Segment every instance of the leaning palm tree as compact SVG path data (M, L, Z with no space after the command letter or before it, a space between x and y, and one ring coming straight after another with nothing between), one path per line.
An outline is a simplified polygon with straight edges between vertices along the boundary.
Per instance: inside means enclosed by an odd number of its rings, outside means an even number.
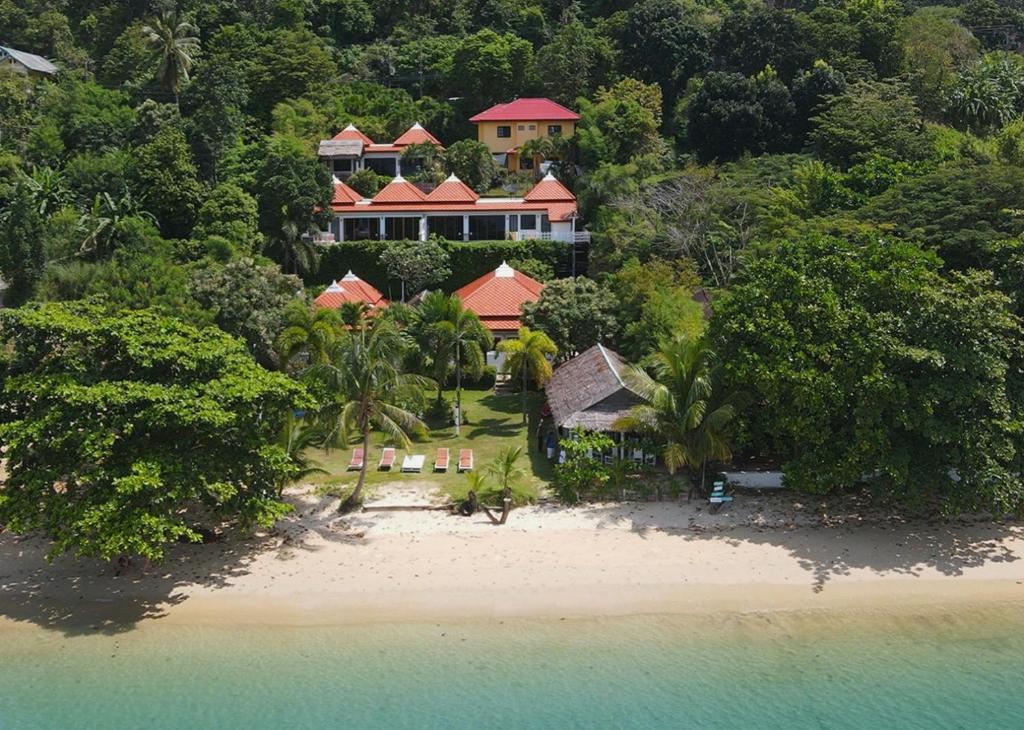
M355 436L360 437L364 455L368 454L371 431L376 428L405 449L411 444L410 435L425 433L426 427L422 420L406 407L423 404L424 388L434 385L428 378L400 372L399 367L405 345L403 337L390 321L384 318L378 318L365 327L345 333L331 348L327 362L313 366L306 371L305 377L316 382L326 397L319 414L319 419L326 429L327 445L349 444ZM361 502L369 458L364 458L355 489L339 507L343 513L354 509Z
M463 371L474 377L479 377L485 365L485 354L493 345L493 338L475 313L464 306L460 297L454 294L446 295L439 291L426 293L416 308L412 327L426 365L438 383L437 402L440 407L443 397L443 384L453 363L456 376L456 410L455 427L456 435L460 433L461 417L461 390Z
M655 355L652 367L654 374L653 378L641 367L635 366L624 374L625 383L645 401L632 408L629 414L618 419L612 426L617 430L651 434L664 443L663 459L671 475L681 466L701 470L701 484L703 488L706 463L710 460L725 460L731 456L726 426L735 418L742 396L735 395L715 400L713 390L713 370L714 354L704 341L678 337L663 344Z
M513 378L518 374L522 379L522 412L523 424L527 424L527 392L528 380L532 379L538 387L542 387L552 376L552 366L548 358L557 355L558 348L544 332L532 331L527 327L520 327L517 338L502 341L498 345L498 350L506 355L506 365Z
M289 371L299 360L306 366L326 362L328 352L338 337L343 326L343 321L337 310L325 308L311 308L304 301L296 300L288 304L285 312L285 326L275 341L275 349L278 359L279 367L284 371Z
M182 82L187 82L200 47L197 27L188 21L183 21L176 11L164 11L150 23L144 26L142 30L148 44L158 62L157 75L163 88L174 95L175 104L179 106L179 93Z

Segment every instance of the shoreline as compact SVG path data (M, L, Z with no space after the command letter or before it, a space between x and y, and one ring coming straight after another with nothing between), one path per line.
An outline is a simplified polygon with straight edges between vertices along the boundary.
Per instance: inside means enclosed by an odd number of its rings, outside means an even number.
M64 557L47 566L44 540L0 534L0 629L30 627L66 633L118 633L149 625L337 626L394 622L596 618L648 615L736 616L796 612L914 612L1024 603L1024 529L1020 525L960 519L933 523L871 518L829 507L810 510L779 497L745 499L743 507L713 516L696 504L658 503L591 505L575 508L539 506L515 510L508 525L496 529L486 519L462 518L439 512L380 512L338 516L331 501L295 494L296 513L270 533L203 546L175 546L164 565L118 577L108 564Z

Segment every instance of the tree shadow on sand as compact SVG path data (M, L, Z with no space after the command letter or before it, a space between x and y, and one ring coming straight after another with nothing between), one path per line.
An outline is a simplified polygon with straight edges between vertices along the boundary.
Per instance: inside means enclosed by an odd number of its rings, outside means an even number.
M264 555L287 560L298 551L315 550L318 542L330 541L360 544L362 535L351 531L336 511L337 498L324 497L297 505L296 514L283 519L272 531L260 535L230 533L221 542L205 545L174 545L168 550L166 560L144 572L137 563L118 574L118 568L106 561L60 557L51 566L44 558L50 546L47 540L33 536L19 537L9 533L0 533L0 618L32 624L70 636L98 633L112 635L133 630L140 621L163 618L171 607L187 602L194 591L211 592L228 588L250 573L253 562Z

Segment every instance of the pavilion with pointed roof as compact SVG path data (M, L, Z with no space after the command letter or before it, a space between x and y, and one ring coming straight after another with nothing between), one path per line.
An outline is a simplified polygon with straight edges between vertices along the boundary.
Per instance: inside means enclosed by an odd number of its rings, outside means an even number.
M483 324L494 336L496 340L515 336L521 326L522 308L524 304L537 301L544 287L542 283L514 269L504 261L500 266L459 289L455 292L460 298L467 309L477 314Z
M314 307L336 309L347 303L356 302L364 304L372 310L385 307L389 304L381 292L371 285L357 276L351 270L340 280L333 281L314 301Z
M398 174L373 197L366 199L341 180L335 179L331 209L333 216L330 231L323 234L322 239L338 241L376 240L428 240L432 234L453 241L547 239L574 243L582 234L576 230L577 206L575 195L549 173L523 197L482 197L453 174L427 194Z
M389 143L377 143L351 123L331 138L320 142L317 155L327 164L333 175L343 181L359 170L371 169L381 175L401 177L404 165L407 174L411 173L418 167L416 159L402 158L407 146L418 144L430 144L443 149L439 140L419 124L415 123L395 140Z

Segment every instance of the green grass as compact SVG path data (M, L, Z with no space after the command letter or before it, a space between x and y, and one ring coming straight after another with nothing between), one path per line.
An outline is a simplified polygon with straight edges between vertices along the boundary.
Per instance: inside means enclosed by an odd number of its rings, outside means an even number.
M462 396L464 419L461 436L455 437L453 424L428 421L429 438L415 440L410 450L397 452L395 464L391 471L377 471L382 446L394 446L377 433L372 435L368 459L367 488L386 483L416 482L426 483L447 494L464 494L468 476L457 472L458 450L471 447L474 451L474 470L481 471L507 446L522 446L523 454L519 463L526 473L522 486L531 491L541 490L549 484L553 474L552 466L543 455L537 451L536 436L537 415L542 399L541 394L531 393L529 401L530 420L529 427L522 425L520 394L496 394L490 390L463 390ZM320 489L331 488L340 491L353 487L359 472L347 470L353 446L345 448L315 451L312 456L327 473L311 475L306 481ZM403 474L400 470L402 459L408 453L426 455L422 473ZM449 470L445 473L435 473L432 466L439 447L447 447L450 451ZM454 391L444 391L448 403L454 402Z

